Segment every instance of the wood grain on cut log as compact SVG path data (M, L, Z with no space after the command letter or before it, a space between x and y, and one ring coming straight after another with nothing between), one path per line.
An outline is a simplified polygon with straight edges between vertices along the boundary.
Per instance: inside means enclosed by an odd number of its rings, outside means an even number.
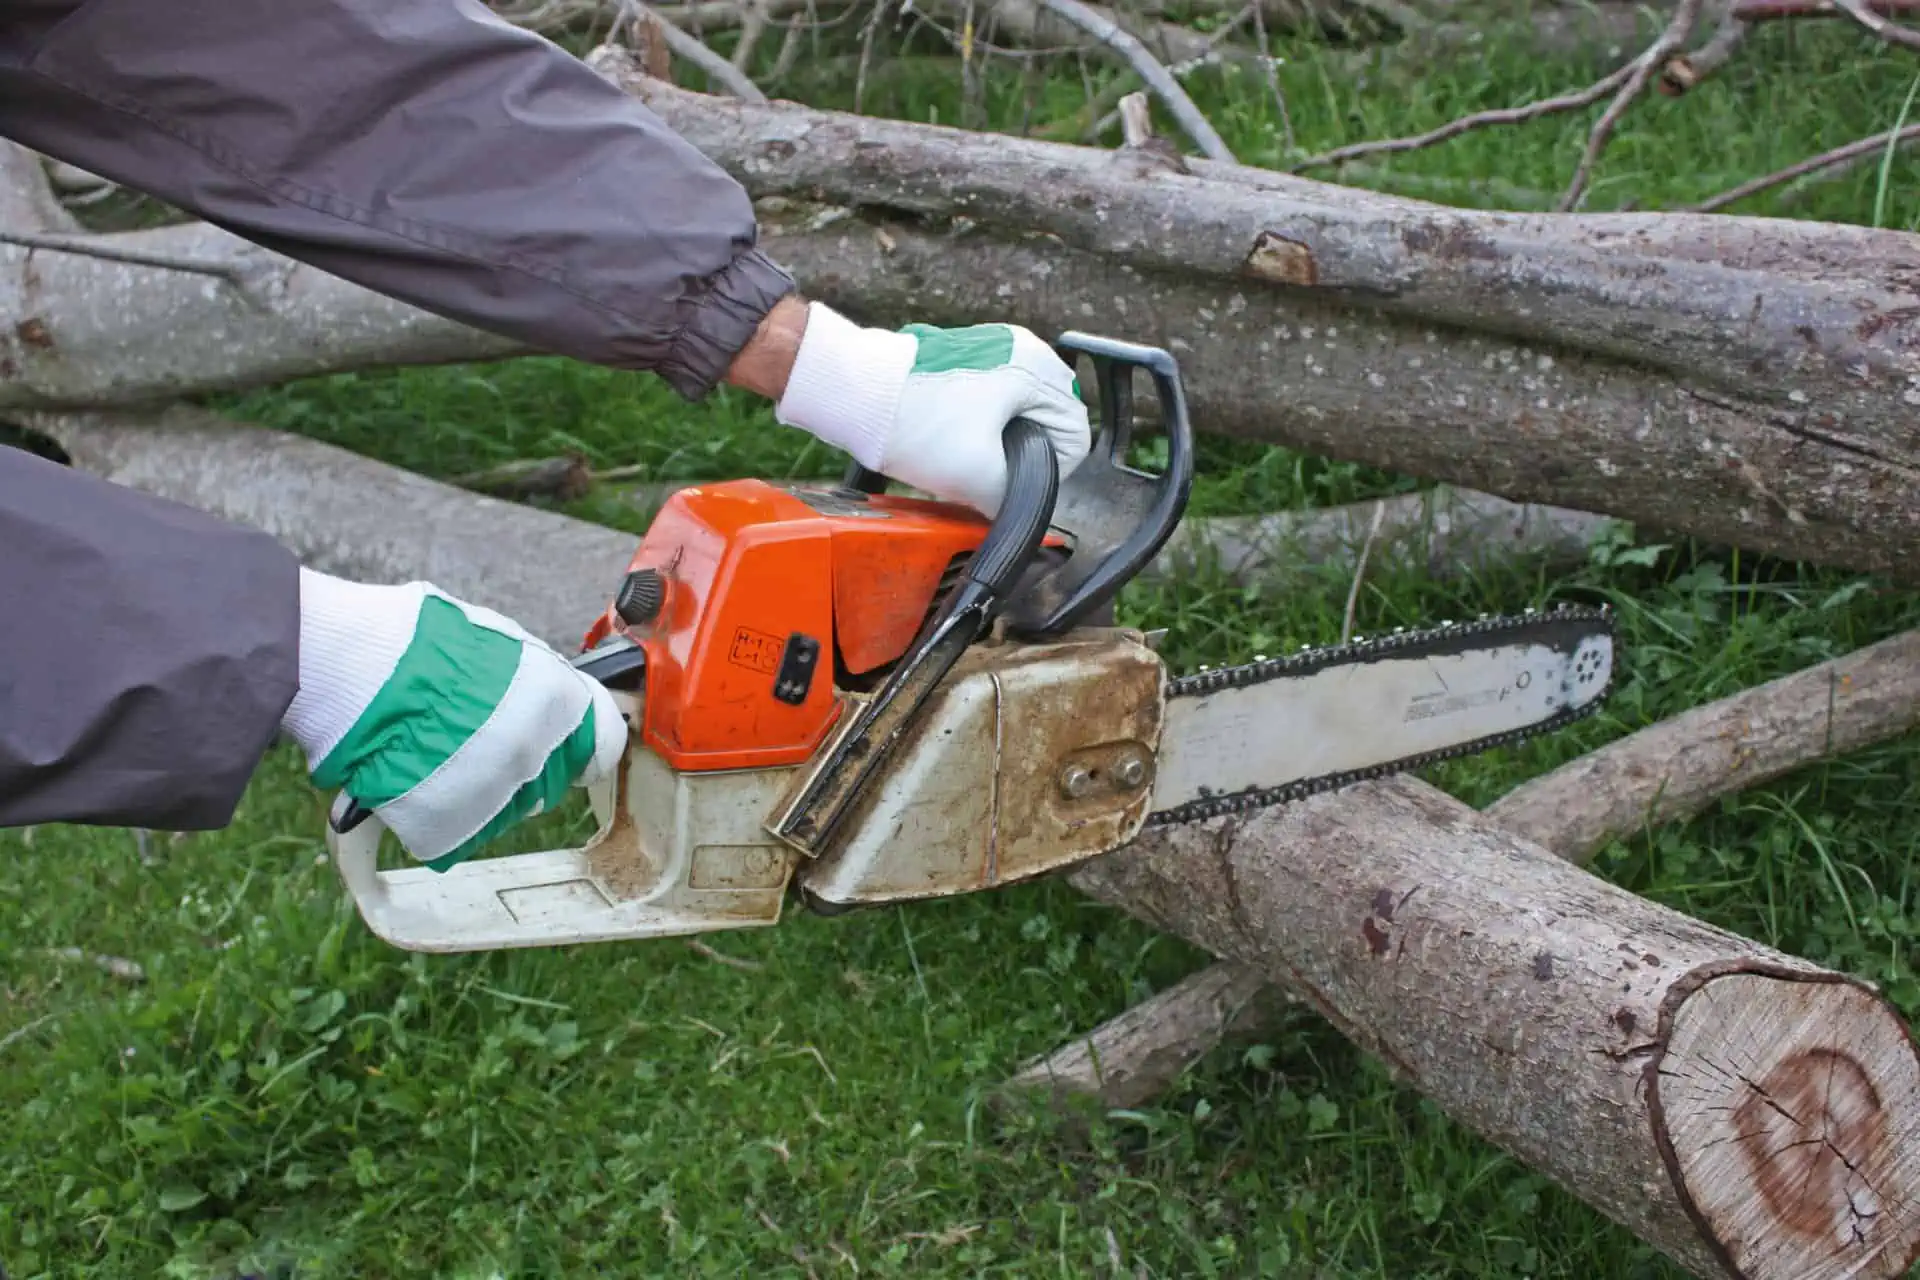
M1499 828L1442 793L1411 778L1395 778L1248 816L1149 832L1132 845L1069 874L1075 887L1260 974L1303 1000L1453 1117L1702 1275L1769 1280L1899 1276L1920 1254L1920 1056L1897 1012L1867 986L1634 896Z
M1896 1276L1906 1271L1920 1245L1913 1198L1919 1188L1920 1153L1913 1131L1897 1120L1920 1104L1911 1074L1915 1048L1906 1027L1872 994L1860 987L1756 970L1702 974L1697 986L1677 984L1662 1003L1660 1047L1647 1063L1648 1107L1667 1169L1705 1235L1719 1242L1726 1265L1737 1275L1753 1277Z

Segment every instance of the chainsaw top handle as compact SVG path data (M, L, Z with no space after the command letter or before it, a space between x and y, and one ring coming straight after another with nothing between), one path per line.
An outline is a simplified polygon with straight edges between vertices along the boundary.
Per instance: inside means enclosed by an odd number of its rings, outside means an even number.
M1011 596L1004 609L1010 631L1029 640L1057 636L1112 603L1119 590L1153 559L1179 524L1190 496L1195 464L1192 429L1177 363L1166 350L1070 331L1057 338L1054 348L1070 366L1083 355L1092 363L1102 422L1087 459L1062 483L1049 515L1050 525L1071 539L1072 553L1059 564L1032 566L1024 581L1001 589ZM1139 368L1150 374L1168 444L1165 469L1157 476L1127 465L1127 454L1134 441L1133 374ZM842 483L865 493L883 493L887 478L855 463ZM1011 488L1003 511L1020 510Z
M1009 479L1004 499L962 580L949 592L877 691L838 732L820 762L768 825L774 835L816 856L833 840L870 780L876 776L923 705L964 653L1007 607L1009 593L1021 582L1050 528L1060 490L1057 459L1045 430L1027 418L1016 418L1004 428L1003 440Z

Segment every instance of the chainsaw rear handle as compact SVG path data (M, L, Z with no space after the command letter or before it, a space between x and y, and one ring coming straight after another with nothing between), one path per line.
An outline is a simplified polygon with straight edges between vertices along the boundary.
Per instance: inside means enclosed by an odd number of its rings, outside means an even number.
M1158 553L1185 514L1195 470L1193 432L1176 360L1165 350L1068 330L1055 341L1056 352L1071 366L1081 355L1091 359L1099 395L1102 422L1091 453L1060 487L1050 524L1072 539L1072 552L1063 562L1034 572L1011 592L1005 611L1011 631L1029 640L1056 636L1085 621L1105 605ZM1133 437L1133 372L1144 368L1152 379L1169 445L1165 470L1157 477L1126 464ZM873 495L886 491L887 476L853 463L843 478L843 486Z
M835 839L845 819L934 690L939 687L965 650L991 626L1028 570L1051 525L1060 489L1057 459L1045 429L1027 418L1015 418L1002 432L1009 482L1002 504L962 578L930 618L871 700L865 702L837 733L820 761L767 826L773 835L816 857Z
M594 649L575 656L571 661L574 667L609 687L632 687L645 670L645 651L629 637L615 635ZM342 835L350 833L373 814L350 796L344 796L344 804L337 804L330 813L329 822L335 832Z

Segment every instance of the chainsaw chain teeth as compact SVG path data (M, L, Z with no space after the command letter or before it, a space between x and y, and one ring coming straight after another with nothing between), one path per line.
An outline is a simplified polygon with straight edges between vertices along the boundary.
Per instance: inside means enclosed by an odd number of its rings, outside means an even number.
M1227 689L1246 687L1373 657L1399 655L1413 649L1443 649L1455 642L1503 634L1518 634L1566 622L1601 622L1610 638L1615 634L1611 607L1563 605L1547 611L1528 610L1525 615L1488 617L1336 645L1240 666L1199 672L1169 680L1167 699L1202 696ZM1552 732L1591 716L1606 700L1617 674L1617 661L1609 665L1607 685L1583 706L1569 707L1535 724L1377 765L1300 780L1270 788L1256 788L1230 794L1206 797L1148 815L1146 827L1184 824L1281 805L1364 781L1412 771L1443 761L1511 745Z

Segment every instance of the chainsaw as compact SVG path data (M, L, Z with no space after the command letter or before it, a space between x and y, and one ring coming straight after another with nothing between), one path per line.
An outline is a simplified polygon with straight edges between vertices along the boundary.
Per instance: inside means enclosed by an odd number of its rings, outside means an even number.
M685 487L665 501L573 663L607 687L628 721L628 747L613 774L587 790L598 830L583 847L476 858L447 869L378 867L381 824L342 793L329 815L328 842L340 875L371 931L400 949L453 952L663 937L777 924L791 897L818 914L964 894L1024 882L1112 851L1150 828L1240 814L1547 733L1593 712L1613 681L1612 614L1582 605L1429 627L1176 676L1159 655L1160 634L1114 624L1115 595L1161 550L1185 513L1194 473L1194 442L1176 361L1159 349L1068 332L1055 345L1064 359L1091 363L1101 424L1088 457L1063 480L1044 431L1019 417L1004 429L1009 489L991 521L964 507L889 490L886 478L854 464L838 485L742 480ZM1150 380L1167 446L1157 472L1134 464L1135 378Z

